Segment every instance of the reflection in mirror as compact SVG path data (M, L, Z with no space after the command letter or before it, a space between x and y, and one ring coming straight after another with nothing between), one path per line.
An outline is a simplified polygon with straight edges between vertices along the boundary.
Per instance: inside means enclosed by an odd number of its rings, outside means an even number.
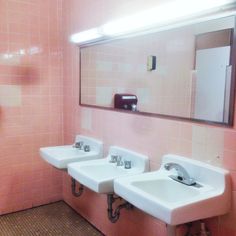
M98 44L82 47L80 51L81 66L80 70L81 76L81 86L80 101L82 105L87 105L110 108L114 108L115 101L115 97L122 98L122 95L128 94L137 97L138 102L135 111L146 113L158 114L219 123L230 124L232 117L232 109L233 90L231 87L233 84L232 52L235 20L234 16L227 17L149 34L104 42ZM125 109L125 107L119 107Z

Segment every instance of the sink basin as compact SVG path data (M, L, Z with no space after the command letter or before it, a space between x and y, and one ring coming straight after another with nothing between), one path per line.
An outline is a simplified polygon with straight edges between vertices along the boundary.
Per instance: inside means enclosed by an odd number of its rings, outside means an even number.
M176 225L201 219L221 215L227 213L230 208L230 202L231 190L229 174L226 170L208 165L204 163L184 157L173 155L167 155L163 157L161 168L157 171L116 179L114 182L114 192L138 208L170 225ZM191 177L195 179L198 185L189 186L176 181L169 177L171 175L175 175L178 173L173 169L168 171L163 167L167 163L177 163L184 167L188 172Z
M127 176L142 173L149 170L148 158L145 156L116 146L112 146L109 150L109 154L107 158L85 162L76 163L72 163L68 165L68 172L72 177L85 186L98 193L111 193L114 191L113 187L113 183L114 179L123 176ZM111 155L119 155L123 157L123 160L127 160L131 161L132 165L131 169L125 169L124 166L117 166L116 163L110 163Z
M85 145L89 145L90 147L90 151L86 152L82 149L83 150L78 150L80 149L74 147L74 145L57 146L51 147L46 147L40 148L40 154L42 158L50 164L59 169L66 169L68 164L72 162L77 162L91 160L102 158L103 146L102 142L95 139L94 139L80 135L77 135L76 138L75 142L79 142L82 141Z
M160 179L142 181L137 181L132 183L132 185L136 187L142 191L150 195L166 202L172 203L180 201L185 201L195 196L199 193L197 189L195 188L189 188L189 186L184 185L170 179L167 179L164 178Z

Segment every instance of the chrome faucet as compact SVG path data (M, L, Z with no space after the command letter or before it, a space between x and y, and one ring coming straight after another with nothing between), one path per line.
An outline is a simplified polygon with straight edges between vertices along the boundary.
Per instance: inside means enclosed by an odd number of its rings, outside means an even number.
M125 160L124 163L124 168L127 169L131 169L132 163L131 165L131 161L127 160Z
M187 171L180 165L176 163L166 163L164 166L164 167L166 170L170 170L174 168L177 172L177 176L173 175L168 176L171 178L172 178L172 179L184 184L189 185L195 185L196 183L194 179L190 177Z
M123 166L124 164L122 160L122 156L118 156L117 161L117 166Z
M78 149L81 150L82 150L84 143L83 145L83 141L77 141L79 142L75 142L75 145L74 143L73 147Z
M110 157L110 161L108 162L113 163L117 163L118 155L111 155Z
M91 149L89 145L84 145L84 151L86 152L90 152Z

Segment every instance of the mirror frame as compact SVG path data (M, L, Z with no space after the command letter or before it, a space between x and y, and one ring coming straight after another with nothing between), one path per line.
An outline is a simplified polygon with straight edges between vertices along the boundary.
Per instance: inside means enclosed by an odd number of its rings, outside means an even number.
M184 23L178 23L170 26L166 26L162 28L148 30L137 33L129 34L121 36L110 38L102 38L94 41L79 45L79 82L79 105L82 107L94 108L98 109L124 113L129 114L140 115L165 119L189 122L195 123L199 123L216 126L231 127L234 125L234 118L236 102L235 103L236 94L235 96L236 90L236 41L236 15L232 15L235 19L235 24L233 30L232 28L231 43L230 64L232 65L231 80L230 94L229 109L229 118L227 123L221 122L211 121L207 120L184 117L175 116L156 113L137 111L137 112L126 110L118 109L111 107L105 107L96 105L82 104L81 92L82 88L81 83L81 49L96 45L108 43L109 42L121 40L135 37L164 31L189 25L196 23L200 23L206 21L227 17L231 16L229 14L228 16L224 16L216 18L212 17L201 18L196 22L193 20L187 21L183 24Z

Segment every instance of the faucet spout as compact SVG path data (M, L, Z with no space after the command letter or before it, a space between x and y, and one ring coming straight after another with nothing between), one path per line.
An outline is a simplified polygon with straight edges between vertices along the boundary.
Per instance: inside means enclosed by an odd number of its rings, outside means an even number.
M168 170L175 169L177 172L177 176L171 175L170 177L175 180L184 184L188 185L192 185L196 184L195 180L192 178L190 176L186 170L185 171L184 167L176 163L166 163L164 166L165 169Z

